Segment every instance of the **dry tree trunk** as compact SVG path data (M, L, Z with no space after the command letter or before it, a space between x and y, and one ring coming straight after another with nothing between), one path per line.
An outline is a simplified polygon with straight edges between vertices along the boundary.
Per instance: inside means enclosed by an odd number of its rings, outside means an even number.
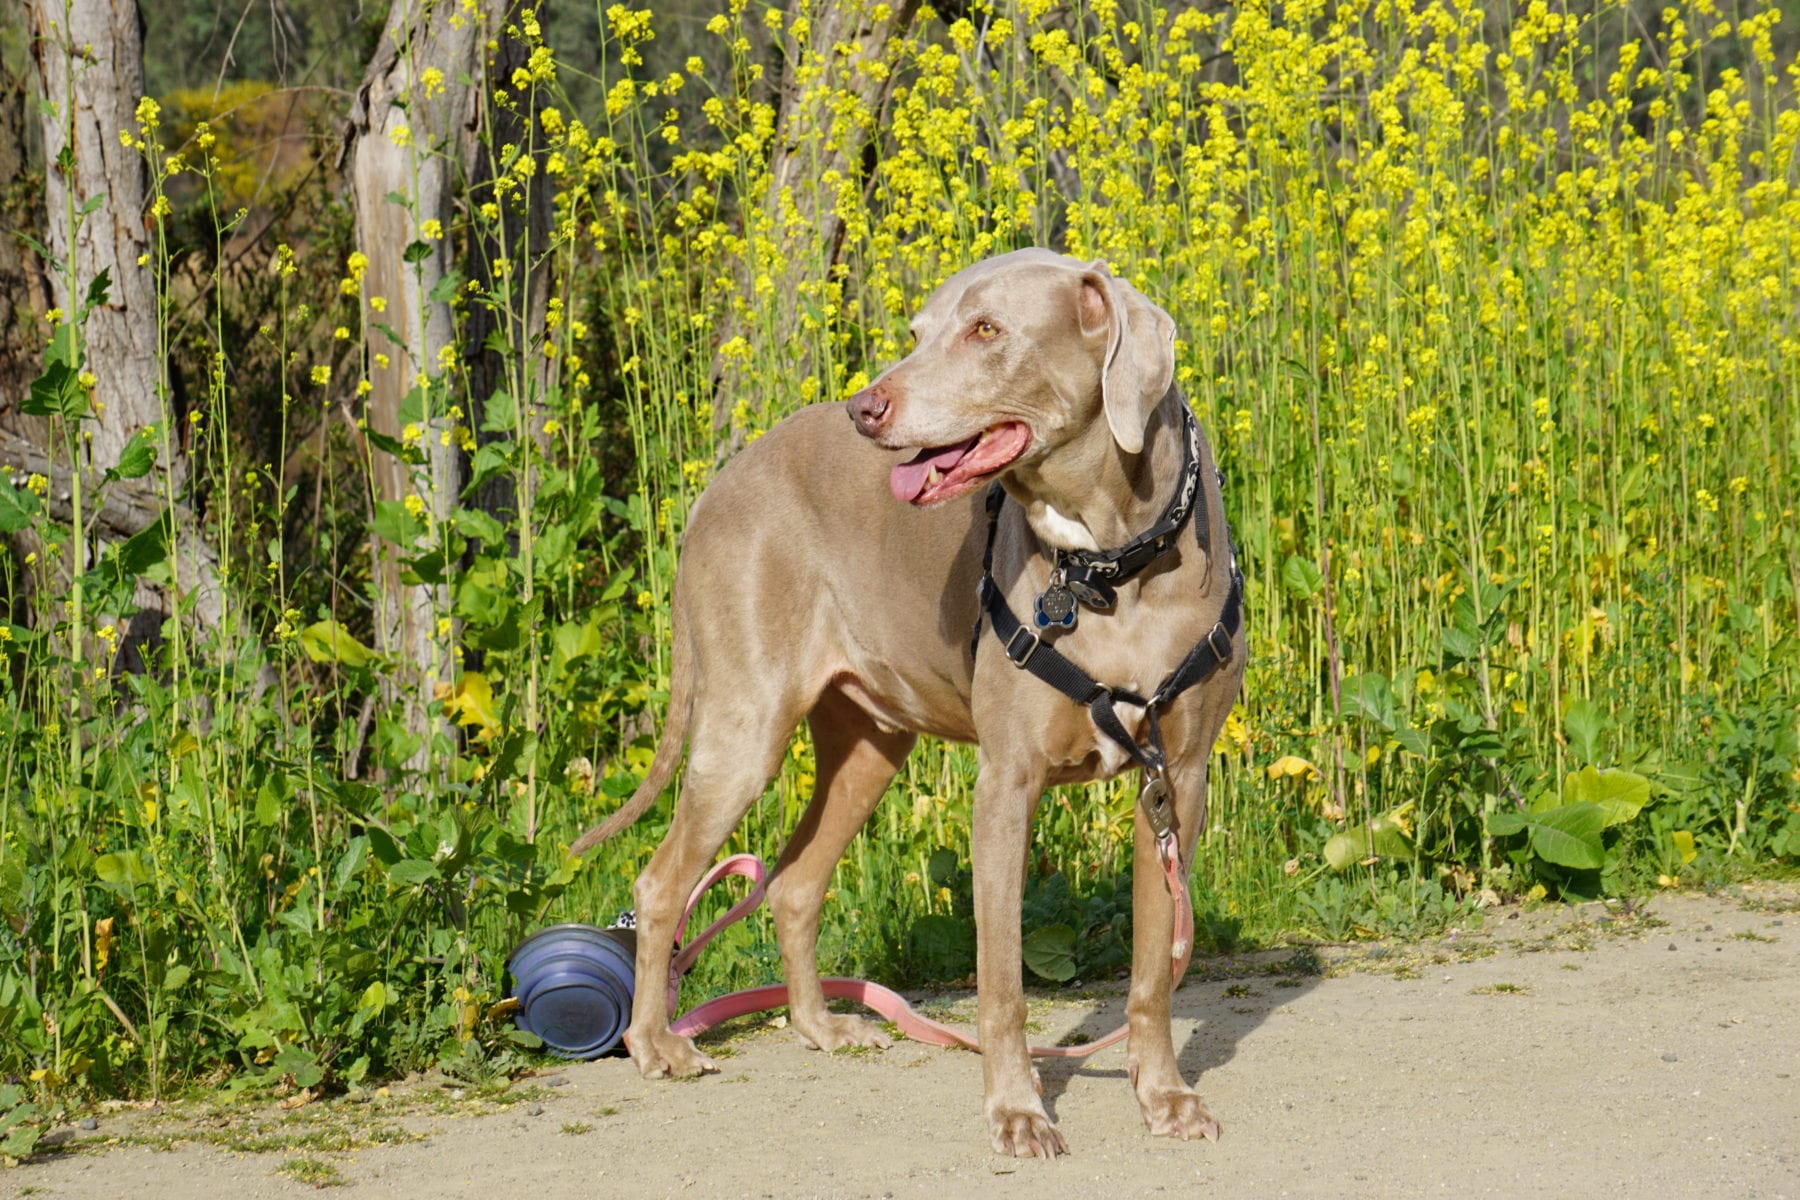
M460 138L472 115L475 97L459 80L475 75L482 30L453 3L396 0L353 106L346 134L359 248L368 261L362 285L372 361L366 418L370 431L396 440L402 437L401 407L418 376L436 372L440 353L452 345L454 322L449 303L431 297L451 266L441 234L421 260L408 264L402 255L434 222L442 228L452 222ZM376 544L377 634L381 650L420 674L411 678L389 676L390 688L428 702L434 684L449 672L452 657L435 631L436 612L448 606L429 584L402 584L400 562L393 549ZM439 524L448 518L461 490L462 469L456 446L442 444L447 404L442 388L432 388L423 416L423 499ZM414 492L413 469L396 456L378 451L372 457L372 489L378 501L402 501ZM423 704L413 703L408 723L414 733L424 732ZM386 355L389 365L382 369L376 355Z
M787 10L787 42L766 194L743 199L746 210L755 206L773 241L773 252L760 261L746 264L738 287L739 305L725 314L720 333L721 346L740 336L751 339L777 338L795 354L780 373L784 383L826 373L830 359L817 352L832 323L823 316L830 288L839 282L846 225L838 213L840 196L860 194L867 186L869 151L878 139L893 85L893 72L878 68L890 40L905 36L919 8L918 0L790 0ZM716 424L723 429L741 402L756 419L767 415L766 397L754 393L773 381L751 379L742 359L720 353L714 367ZM787 297L815 315L819 328L808 336L797 318L787 330L756 329L751 316L757 294ZM740 446L743 430L737 429L727 450ZM802 37L794 35L796 21L804 21ZM821 391L830 386L829 377L818 379Z
M140 429L172 420L160 346L158 297L149 264L152 245L147 221L148 167L140 152L121 143L121 132L136 133L136 106L143 92L142 24L136 3L102 0L27 0L38 83L43 100L46 246L52 257L46 266L51 302L73 316L91 283L106 275L109 298L90 313L82 332L87 368L94 376L92 415L83 421L80 471L62 471L52 479L87 479L118 463L121 452ZM167 599L169 611L187 600L201 630L218 630L224 614L216 557L205 541L186 497L189 467L185 454L180 453L155 476L168 489L157 504L141 484L127 503L108 501L98 511L127 514L138 526L106 524L102 534L129 536L168 514L173 516L175 595ZM140 584L139 604L152 610L165 601ZM52 489L52 512L68 501L67 492ZM15 441L8 458L25 453Z
M493 320L477 305L460 336L446 281L455 266L447 236L425 237L429 224L449 230L461 197L492 197L501 168L484 149L483 112L497 114L490 141L497 145L522 138L522 115L483 105L481 88L507 80L524 55L507 30L515 6L510 0L480 0L473 10L449 0L396 0L349 116L343 154L349 160L359 248L369 261L361 286L371 331L370 355L386 354L388 367L372 366L366 416L371 431L397 440L403 435L402 406L422 375L444 375L442 355L452 353L466 371L474 405L483 405L504 377L498 358L483 347ZM377 626L381 648L415 675L389 675L390 696L409 696L407 727L417 735L428 729L427 702L456 673L450 635L440 634L438 618L449 610L447 588L402 582L400 562L390 548L377 547ZM413 468L392 454L375 452L371 485L377 500L402 501L416 490L440 527L457 504L467 474L458 438L442 436L454 426L480 427L480 411L450 414L460 399L447 387L433 386L424 405L423 468ZM524 258L539 252L549 228L548 195L540 180L524 210L507 212L508 242L474 241L463 274L491 288L491 262L505 256L529 295L528 325L541 330L545 305L543 278ZM406 247L422 241L431 252L412 264L403 258ZM483 496L484 502L506 509L513 500L510 493Z

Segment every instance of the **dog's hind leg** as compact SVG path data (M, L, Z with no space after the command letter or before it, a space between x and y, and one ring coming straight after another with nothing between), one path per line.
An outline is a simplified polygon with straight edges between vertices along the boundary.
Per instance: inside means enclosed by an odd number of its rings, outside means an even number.
M856 833L861 829L915 743L916 735L903 731L884 731L840 690L831 687L820 699L808 717L814 740L816 781L813 797L784 850L768 890L786 975L792 1026L809 1047L828 1051L855 1045L887 1047L888 1039L878 1026L857 1016L828 1012L819 980L816 952L820 910L833 870Z
M636 882L637 944L636 978L631 1023L625 1040L644 1078L689 1076L717 1069L687 1038L671 1033L667 987L673 945L688 897L750 806L760 797L779 766L790 735L806 705L802 698L704 688L696 698L690 733L688 767L668 834Z

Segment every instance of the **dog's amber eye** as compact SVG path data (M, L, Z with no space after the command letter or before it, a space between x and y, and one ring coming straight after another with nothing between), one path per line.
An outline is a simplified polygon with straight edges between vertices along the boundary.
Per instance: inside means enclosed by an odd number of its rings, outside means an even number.
M986 320L980 320L975 323L972 329L973 335L983 340L991 339L997 335L999 331L992 323Z

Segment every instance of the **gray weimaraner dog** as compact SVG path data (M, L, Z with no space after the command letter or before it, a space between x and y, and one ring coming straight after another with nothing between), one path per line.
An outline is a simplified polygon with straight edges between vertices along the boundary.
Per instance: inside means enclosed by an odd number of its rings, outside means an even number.
M984 628L972 648L986 546L994 592L1012 611L1029 614L1051 588L1056 555L1126 546L1168 514L1184 478L1197 478L1191 523L1217 537L1176 536L1152 562L1044 642L1112 689L1141 699L1212 634L1220 668L1149 722L1144 708L1120 701L1116 713L1137 745L1160 735L1183 863L1205 821L1209 754L1241 685L1244 657L1236 577L1213 462L1174 383L1172 318L1100 263L1082 263L1039 249L984 260L947 280L912 321L916 349L848 401L801 409L727 463L692 511L674 587L672 687L665 728L643 785L623 808L575 843L579 854L639 817L668 784L687 745L687 770L669 833L636 883L638 972L627 1045L645 1077L686 1076L717 1069L688 1039L671 1034L666 987L672 945L686 898L749 806L764 794L800 719L810 723L817 763L815 795L780 859L768 890L790 993L792 1027L815 1049L887 1045L881 1029L859 1017L828 1012L816 966L816 931L829 876L921 733L979 744L972 832L986 1126L998 1153L1052 1157L1067 1150L1039 1095L1025 1040L1020 917L1030 822L1046 787L1112 776L1140 762L1084 708L1015 663L1038 639L1025 629L1004 646ZM1133 967L1127 1006L1130 1080L1150 1131L1181 1138L1216 1137L1219 1125L1179 1072L1170 1023L1173 906L1142 809L1135 830ZM997 478L1006 491L990 529L981 486Z

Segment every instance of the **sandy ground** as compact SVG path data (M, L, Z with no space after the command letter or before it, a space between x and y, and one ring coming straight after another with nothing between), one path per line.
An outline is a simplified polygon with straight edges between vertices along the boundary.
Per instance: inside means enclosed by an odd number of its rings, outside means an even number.
M292 1172L338 1186L335 1195L413 1197L1093 1197L1191 1193L1235 1197L1800 1197L1800 889L1783 886L1732 897L1657 896L1640 917L1600 908L1492 914L1481 929L1417 945L1321 949L1322 973L1297 973L1285 952L1209 964L1176 995L1181 1062L1227 1130L1220 1144L1170 1142L1144 1134L1116 1046L1084 1066L1046 1066L1046 1095L1073 1153L1055 1162L1005 1160L990 1153L980 1122L978 1058L903 1042L884 1053L822 1055L803 1050L787 1031L756 1024L715 1047L723 1073L696 1082L647 1083L622 1059L570 1066L484 1100L429 1079L358 1104L346 1097L286 1113L271 1106L101 1112L96 1130L57 1130L52 1154L0 1175L0 1196L93 1197L298 1197L315 1189ZM1117 995L1034 997L1039 1040L1117 1021Z

